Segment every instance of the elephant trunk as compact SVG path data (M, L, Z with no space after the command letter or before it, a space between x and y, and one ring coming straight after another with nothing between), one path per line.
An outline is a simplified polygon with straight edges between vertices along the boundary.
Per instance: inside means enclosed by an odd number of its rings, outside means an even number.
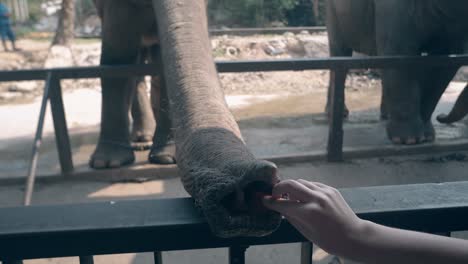
M442 114L437 116L437 120L441 123L447 123L445 124L456 122L464 118L468 113L468 84L467 84L464 89L463 91L458 98L453 108L449 114Z
M175 129L176 157L184 187L195 200L195 204L205 216L213 232L220 237L247 236L262 236L270 233L278 227L281 219L279 215L262 207L261 197L271 193L272 188L279 180L276 166L270 162L257 160L247 148L241 136L240 130L225 101L212 56L212 49L208 34L205 0L182 1L172 0L153 0L158 26L163 58L163 64L173 122Z

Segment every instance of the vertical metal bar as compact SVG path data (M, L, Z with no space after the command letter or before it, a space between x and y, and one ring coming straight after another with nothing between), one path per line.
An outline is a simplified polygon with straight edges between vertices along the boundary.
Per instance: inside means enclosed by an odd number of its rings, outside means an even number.
M313 244L309 242L304 242L302 243L301 244L301 264L312 264L313 260L312 258L313 256Z
M343 160L343 125L344 103L345 98L344 91L345 86L342 80L346 78L346 70L342 68L337 68L330 72L333 76L335 85L330 87L331 91L331 104L329 109L330 113L328 142L327 149L327 158L329 162L338 162Z
M56 78L52 78L50 86L50 101L55 133L57 149L59 155L59 159L61 167L62 174L66 175L72 172L74 167L72 158L70 141L68 131L65 112L64 107L61 87L60 83L60 79Z
M162 256L162 252L158 251L157 251L155 252L154 253L154 263L157 264L161 264L163 263Z
M248 246L235 246L229 248L229 264L245 264L245 253L248 248Z
M80 256L79 259L80 264L94 264L94 260L93 256Z
M48 72L47 74L45 86L42 99L37 128L32 150L32 155L28 173L26 184L26 189L24 199L24 205L26 206L30 205L33 191L36 173L37 163L38 161L39 151L42 141L43 128L45 119L46 112L50 89L51 81L53 77L52 72Z

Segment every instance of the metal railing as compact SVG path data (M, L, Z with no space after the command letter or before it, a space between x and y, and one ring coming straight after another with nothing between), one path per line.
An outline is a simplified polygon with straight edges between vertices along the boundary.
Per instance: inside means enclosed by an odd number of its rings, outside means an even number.
M124 65L120 66L104 66L63 68L11 71L0 71L0 81L46 80L38 126L28 176L25 199L24 204L29 205L34 184L37 155L41 140L46 103L50 100L62 174L66 175L72 173L74 168L69 137L60 84L60 79L72 79L110 77L124 77L154 75L158 74L157 68L152 65ZM366 58L336 57L321 59L296 59L249 61L220 61L216 62L218 73L232 73L272 71L334 70L336 74L343 74L350 69L361 69L374 68L378 69L397 68L461 67L468 64L468 55L452 55L448 56L411 56L372 57ZM335 89L331 91L332 95L330 108L329 133L327 147L327 161L342 161L344 156L343 149L343 120L344 84L336 83ZM376 157L387 155L391 153L403 154L408 153L415 154L434 149L430 144L425 147L417 149L416 153L410 148L379 152L372 148L356 154L361 155L366 153ZM464 144L461 149L468 149ZM460 146L454 146L460 151Z
M312 245L285 220L277 231L268 236L255 238L242 237L223 239L216 237L211 233L207 223L194 207L192 199L188 198L167 199L121 201L66 205L38 206L7 208L0 208L0 260L3 264L22 263L22 260L31 259L78 256L81 264L93 263L93 255L150 252L154 252L155 263L160 264L163 260L162 251L214 248L229 248L229 263L245 263L245 250L251 246L290 243L302 243L301 264L312 264ZM360 218L388 226L425 232L450 234L450 232L468 230L468 182L454 182L454 183L387 186L353 188L340 190L345 199Z

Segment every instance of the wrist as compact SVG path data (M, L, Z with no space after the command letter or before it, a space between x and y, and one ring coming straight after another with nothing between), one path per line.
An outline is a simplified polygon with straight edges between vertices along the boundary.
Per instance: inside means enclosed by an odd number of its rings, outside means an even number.
M376 224L372 222L365 220L359 219L358 222L348 236L347 239L349 247L347 248L349 249L345 257L352 260L357 261L362 261L367 258L367 254L372 250L371 248L372 246L370 242L375 233L376 228Z

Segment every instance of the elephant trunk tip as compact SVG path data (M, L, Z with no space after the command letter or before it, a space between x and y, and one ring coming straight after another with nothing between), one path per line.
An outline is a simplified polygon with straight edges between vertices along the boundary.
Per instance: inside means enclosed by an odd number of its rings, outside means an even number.
M273 186L279 181L278 172L276 165L270 162L264 161L260 161L252 170L247 173L242 182L236 190L226 195L222 200L222 204L231 215L240 215L244 214L253 215L260 215L266 212L267 209L263 206L262 200L264 196L272 195Z

